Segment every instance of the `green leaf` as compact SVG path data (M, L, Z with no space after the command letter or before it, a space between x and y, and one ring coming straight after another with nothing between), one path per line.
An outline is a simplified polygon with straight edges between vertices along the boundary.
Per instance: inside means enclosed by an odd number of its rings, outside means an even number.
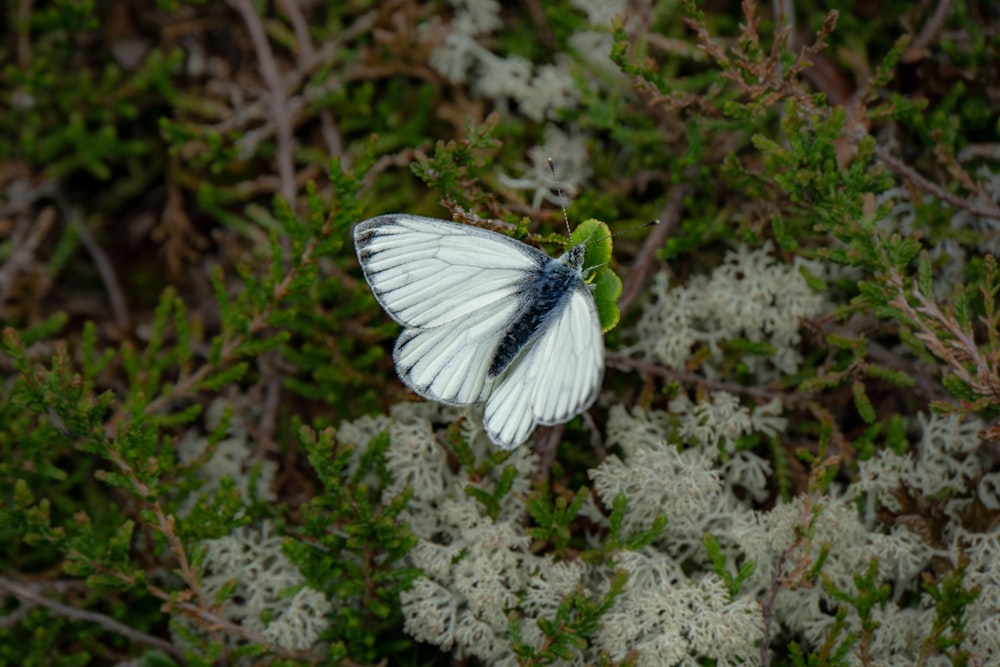
M916 383L913 377L902 371L872 363L867 365L865 371L868 376L888 382L901 387L913 387Z
M855 381L852 386L852 390L856 407L859 414L865 422L871 424L876 421L876 415L875 410L867 393L863 383L860 381Z
M609 267L612 256L612 235L606 223L593 219L588 219L576 227L571 236L572 245L586 244L584 263L585 276L591 287L597 308L603 334L617 326L620 319L620 314L617 304L623 289L622 281Z

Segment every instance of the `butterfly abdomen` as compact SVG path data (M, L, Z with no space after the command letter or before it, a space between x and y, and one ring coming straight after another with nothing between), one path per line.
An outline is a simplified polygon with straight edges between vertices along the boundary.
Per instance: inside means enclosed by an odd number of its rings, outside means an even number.
M522 307L506 329L496 349L489 368L488 377L494 378L500 375L526 346L531 343L549 319L558 315L566 298L575 285L582 281L579 270L557 260L551 260L526 282L520 292Z

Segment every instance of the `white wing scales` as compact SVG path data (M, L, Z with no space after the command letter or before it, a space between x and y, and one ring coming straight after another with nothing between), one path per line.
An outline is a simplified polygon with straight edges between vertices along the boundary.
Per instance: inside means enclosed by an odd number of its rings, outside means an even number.
M549 425L564 422L589 407L596 398L603 374L603 340L595 303L582 280L545 323L540 334L529 343L498 378L488 378L489 367L505 330L524 308L526 282L552 259L537 249L487 230L425 217L396 214L377 217L357 224L354 234L359 260L373 294L389 315L404 327L392 354L401 379L411 389L425 398L455 405L485 403L484 428L493 443L508 450L523 444L537 424Z
M355 242L366 279L383 308L404 327L435 327L453 322L479 309L501 301L516 301L520 279L550 258L542 252L496 233L469 226L418 216L386 215L362 222L355 229Z
M498 378L494 391L487 397L484 415L484 427L492 442L505 449L511 449L523 443L537 424L550 425L564 422L590 407L596 399L603 375L604 359L602 334L595 304L586 287L582 285L572 291L560 312L555 313L546 330L512 365L509 370Z
M495 303L463 317L455 327L451 325L422 329L413 328L405 329L397 341L393 354L398 374L405 384L419 394L449 404L466 405L482 402L490 389L486 382L490 363L498 343L499 334L513 316L513 304Z

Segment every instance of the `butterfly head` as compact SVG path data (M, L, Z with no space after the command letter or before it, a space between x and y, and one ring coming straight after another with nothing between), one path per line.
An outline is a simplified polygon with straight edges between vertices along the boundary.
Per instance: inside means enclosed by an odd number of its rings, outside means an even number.
M584 260L587 248L586 243L580 243L569 248L559 259L561 263L570 268L582 272Z

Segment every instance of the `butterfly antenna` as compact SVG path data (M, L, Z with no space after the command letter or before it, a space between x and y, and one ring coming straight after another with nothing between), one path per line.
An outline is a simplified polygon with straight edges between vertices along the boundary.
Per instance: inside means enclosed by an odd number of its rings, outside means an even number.
M568 216L566 210L565 201L556 172L553 159L548 156L547 161L552 174L559 199L564 220L567 230L568 236L571 236L570 223L569 225Z
M660 224L660 219L655 219L645 223L633 226L623 230L595 239L589 239L585 242L588 244L592 242L598 242L608 238L612 238L640 229L653 226Z

